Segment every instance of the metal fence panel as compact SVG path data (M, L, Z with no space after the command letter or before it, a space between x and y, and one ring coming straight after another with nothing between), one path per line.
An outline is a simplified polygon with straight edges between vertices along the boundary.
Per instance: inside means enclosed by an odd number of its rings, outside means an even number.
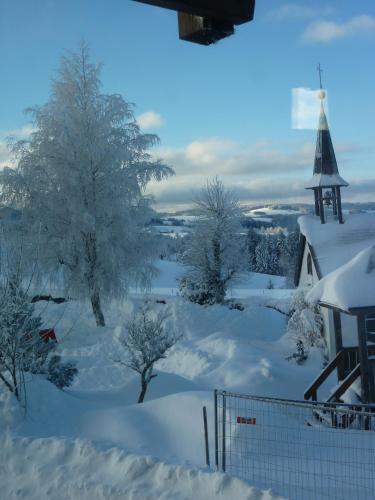
M222 391L215 391L215 454L218 469L246 480L252 484L264 489L271 488L278 494L294 500L357 499L363 500L375 498L375 414L370 406L331 404L291 401L229 393Z

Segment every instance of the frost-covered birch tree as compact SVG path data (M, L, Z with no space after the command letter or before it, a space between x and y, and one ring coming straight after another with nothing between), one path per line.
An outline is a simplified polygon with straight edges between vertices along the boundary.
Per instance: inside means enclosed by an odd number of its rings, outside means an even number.
M195 302L202 304L224 303L225 295L228 287L244 268L246 256L245 241L240 235L241 231L241 218L242 212L239 201L233 192L225 188L220 180L216 178L207 183L195 203L202 213L201 219L197 221L187 243L186 251L183 257L183 261L189 268L189 272L180 280L180 287L183 295Z
M52 83L50 98L47 104L27 110L31 115L34 128L29 140L13 143L12 150L19 165L14 169L7 168L1 173L2 202L22 209L24 226L28 234L31 247L36 246L36 235L38 235L39 256L49 271L60 266L66 287L70 294L90 299L97 325L103 326L105 322L102 307L102 298L124 294L133 279L145 285L153 270L152 261L155 250L150 242L151 234L144 224L150 213L150 200L145 194L145 187L151 179L160 180L174 172L159 160L153 160L148 150L159 141L156 135L142 133L134 118L133 107L119 95L106 95L102 93L100 66L90 62L88 48L83 45L80 51L63 57L57 74Z

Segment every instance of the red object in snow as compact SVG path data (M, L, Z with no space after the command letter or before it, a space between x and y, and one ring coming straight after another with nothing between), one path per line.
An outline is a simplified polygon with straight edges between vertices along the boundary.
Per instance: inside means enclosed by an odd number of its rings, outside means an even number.
M237 416L237 423L240 424L245 424L256 425L256 418L248 418Z
M58 342L57 341L56 335L54 329L44 329L39 331L39 335L43 341L43 342L47 343L50 341Z

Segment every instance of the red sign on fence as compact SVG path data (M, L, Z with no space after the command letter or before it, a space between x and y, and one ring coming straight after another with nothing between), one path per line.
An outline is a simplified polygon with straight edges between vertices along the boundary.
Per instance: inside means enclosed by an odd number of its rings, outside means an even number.
M237 423L240 424L245 424L256 425L256 418L248 418L237 416Z

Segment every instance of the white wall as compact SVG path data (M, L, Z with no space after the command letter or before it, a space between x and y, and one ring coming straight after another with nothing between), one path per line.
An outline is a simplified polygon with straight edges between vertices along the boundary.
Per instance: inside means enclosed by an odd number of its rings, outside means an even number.
M342 313L340 315L341 319L342 337L343 347L347 347L358 346L357 325L357 317ZM336 354L336 345L333 318L333 311L327 308L321 307L321 313L323 318L324 334L327 342L329 357L331 360ZM315 267L313 259L312 260L312 266L313 274L309 275L307 271L307 257L309 253L309 248L307 243L305 243L299 279L298 287L303 287L310 288L318 282L319 280Z
M309 275L307 271L307 257L310 252L307 243L305 243L304 250L300 272L299 281L298 286L303 287L311 287L319 281L318 275L317 275L313 259L312 260L312 266L313 274Z
M333 319L333 312L326 308L320 308L323 320L324 335L327 343L329 359L332 359L336 354L335 336L334 332ZM308 274L307 261L308 256L310 252L309 247L307 243L305 243L301 267L300 271L299 282L298 286L301 287L310 288L318 282L319 280L315 267L313 259L311 254L312 264L312 275Z
M341 319L342 337L343 347L347 347L358 346L357 322L357 317L342 313L340 315Z
M333 316L333 311L325 307L321 307L320 310L322 315L323 321L324 333L327 344L328 350L328 355L330 360L336 356L336 346L334 329Z

